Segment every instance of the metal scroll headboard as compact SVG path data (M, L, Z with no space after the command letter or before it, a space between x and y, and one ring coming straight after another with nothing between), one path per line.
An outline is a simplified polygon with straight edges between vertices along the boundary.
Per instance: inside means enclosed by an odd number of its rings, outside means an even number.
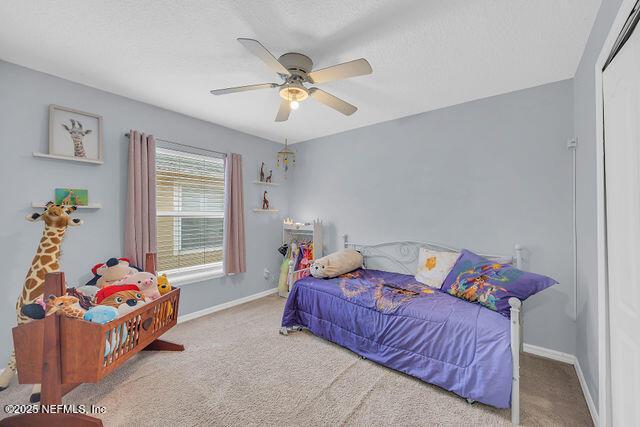
M405 241L388 242L372 245L353 243L348 242L348 236L343 234L344 247L358 251L364 256L364 264L366 268L414 275L416 271L420 247L426 247L434 250L452 252L459 252L459 249L437 243L429 242ZM522 269L523 265L523 247L519 245L515 245L514 250L514 255L508 256L478 253L482 257L501 263L514 265L517 269Z

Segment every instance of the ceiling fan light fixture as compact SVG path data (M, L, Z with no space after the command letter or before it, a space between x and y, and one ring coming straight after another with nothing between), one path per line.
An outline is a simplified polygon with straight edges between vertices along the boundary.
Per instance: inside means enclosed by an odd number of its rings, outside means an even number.
M303 101L309 97L309 94L307 90L301 83L297 82L292 82L284 85L280 88L279 94L282 98L288 101L294 101L299 102Z

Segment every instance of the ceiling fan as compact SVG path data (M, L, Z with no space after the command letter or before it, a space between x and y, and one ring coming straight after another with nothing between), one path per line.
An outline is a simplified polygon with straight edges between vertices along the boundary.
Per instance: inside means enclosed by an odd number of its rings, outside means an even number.
M211 90L212 95L220 95L253 90L279 87L279 94L282 99L275 121L279 122L286 121L289 117L291 109L298 109L299 103L310 97L348 116L357 111L357 107L317 87L305 87L305 83L315 84L329 82L372 73L372 69L367 60L363 58L312 71L313 63L311 59L305 55L298 53L285 53L277 59L257 40L245 38L236 39L251 52L264 62L282 78L283 83L267 83Z

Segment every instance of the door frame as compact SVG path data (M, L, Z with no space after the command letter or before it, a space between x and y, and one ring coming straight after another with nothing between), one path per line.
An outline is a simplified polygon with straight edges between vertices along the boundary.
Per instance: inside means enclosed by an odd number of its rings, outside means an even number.
M605 184L604 161L604 127L603 74L602 70L618 36L622 30L626 21L633 9L637 0L622 0L615 19L598 57L595 66L596 137L597 195L597 273L598 319L598 388L599 392L598 413L598 423L600 427L606 427L611 425L611 397L609 332L608 315L609 311L608 296L607 269ZM636 28L640 32L640 27Z

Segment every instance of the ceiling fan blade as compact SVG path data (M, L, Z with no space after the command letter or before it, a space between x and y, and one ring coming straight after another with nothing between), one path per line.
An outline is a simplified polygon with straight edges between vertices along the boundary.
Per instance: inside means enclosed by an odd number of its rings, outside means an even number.
M272 69L276 72L290 77L291 73L258 41L253 39L243 38L236 39L251 52L258 57Z
M273 88L279 85L275 83L265 83L263 84L259 84L243 86L220 89L212 90L209 92L214 95L221 95L233 93L240 92L255 90L260 89Z
M320 102L340 112L345 115L349 116L357 111L357 107L318 88L313 87L309 89L310 96Z
M282 122L288 120L291 110L290 106L290 102L282 98L281 102L277 115L275 119L276 122Z
M322 83L349 78L352 77L371 74L372 70L371 66L366 59L363 58L351 61L314 71L308 74L309 77L313 83Z

